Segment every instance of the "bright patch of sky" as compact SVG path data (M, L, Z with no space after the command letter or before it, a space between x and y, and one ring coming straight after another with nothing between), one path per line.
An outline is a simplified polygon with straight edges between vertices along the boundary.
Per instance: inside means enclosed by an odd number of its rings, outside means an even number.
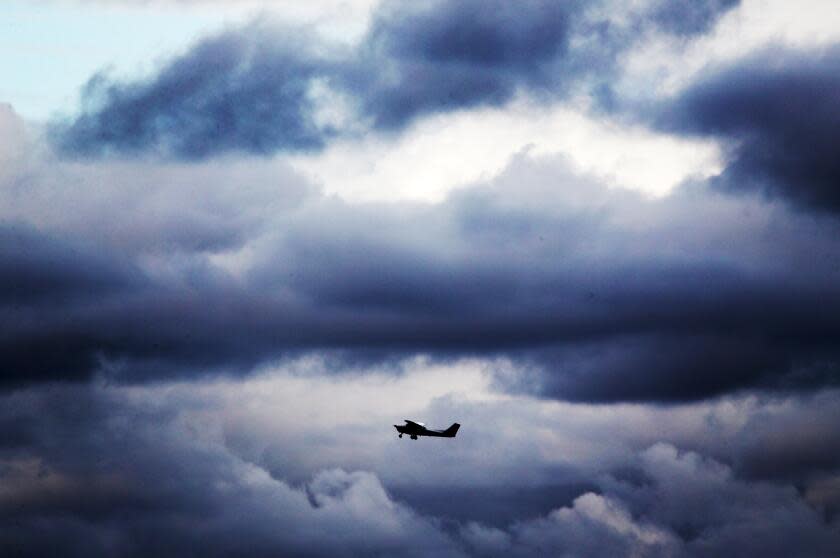
M564 155L583 173L595 175L613 186L640 190L653 195L662 195L687 177L706 177L720 172L720 159L717 147L711 142L672 138L637 127L630 127L588 116L585 111L566 106L546 107L520 102L504 108L467 111L426 118L398 137L370 136L335 142L323 153L292 157L293 166L322 185L328 192L357 200L374 201L393 201L403 199L433 202L440 201L452 189L472 183L490 179L506 167L512 157L524 151L534 155Z

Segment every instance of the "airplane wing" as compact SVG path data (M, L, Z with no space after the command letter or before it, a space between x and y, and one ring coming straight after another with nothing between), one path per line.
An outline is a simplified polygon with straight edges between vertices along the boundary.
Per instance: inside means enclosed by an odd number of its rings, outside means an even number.
M421 427L425 428L425 424L420 422L413 421L408 419L404 419L406 423L412 425Z

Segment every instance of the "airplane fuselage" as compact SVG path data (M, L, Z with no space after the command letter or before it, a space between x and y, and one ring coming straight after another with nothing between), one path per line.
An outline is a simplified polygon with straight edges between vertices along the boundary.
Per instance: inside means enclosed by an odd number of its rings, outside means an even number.
M422 423L406 420L404 425L393 425L399 433L400 439L405 434L410 436L411 439L416 440L419 436L437 437L454 438L460 426L457 422L445 430L434 430L426 428Z

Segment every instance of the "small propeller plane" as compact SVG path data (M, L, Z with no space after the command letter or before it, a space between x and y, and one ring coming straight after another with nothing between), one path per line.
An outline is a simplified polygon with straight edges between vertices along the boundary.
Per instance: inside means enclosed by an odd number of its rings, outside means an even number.
M399 434L399 438L403 438L403 434L408 434L412 440L417 440L418 436L441 437L454 438L461 424L455 423L445 430L432 430L425 427L424 423L416 422L405 418L405 425L394 425Z

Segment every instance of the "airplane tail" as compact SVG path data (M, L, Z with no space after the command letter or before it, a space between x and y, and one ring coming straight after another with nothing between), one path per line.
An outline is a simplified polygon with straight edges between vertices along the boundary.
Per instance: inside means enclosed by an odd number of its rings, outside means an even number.
M460 428L460 424L456 423L455 423L445 430L443 432L444 435L450 437L455 437L459 428Z

